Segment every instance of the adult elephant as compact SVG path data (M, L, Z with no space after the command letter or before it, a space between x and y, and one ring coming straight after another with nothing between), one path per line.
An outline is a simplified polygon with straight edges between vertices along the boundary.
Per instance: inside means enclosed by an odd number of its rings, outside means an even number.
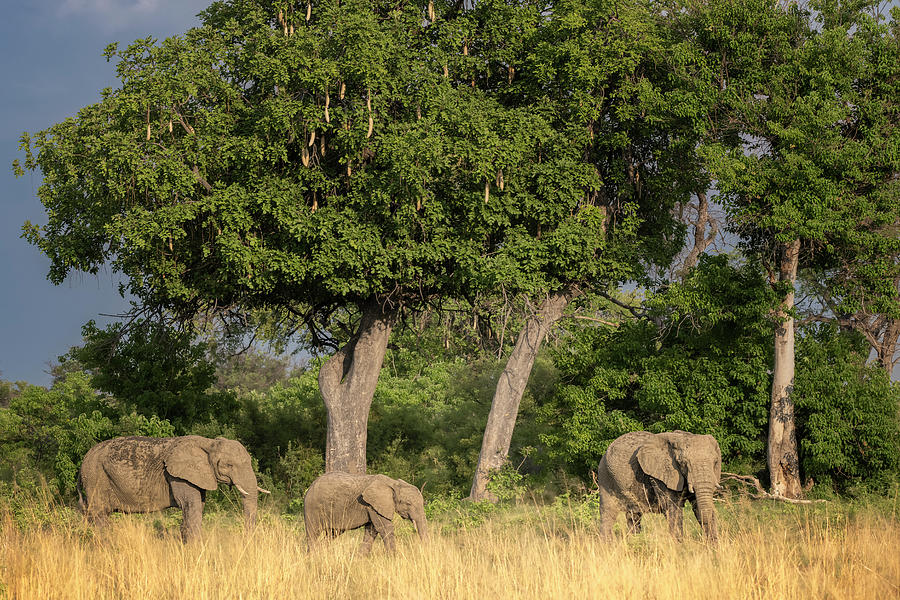
M249 454L241 443L224 438L211 439L192 435L179 437L157 438L133 436L116 438L95 444L86 454L79 473L79 503L82 511L92 522L103 521L113 512L134 513L154 512L171 507L178 507L183 511L182 536L185 543L199 537L206 492L217 488L219 483L233 485L242 496L245 525L250 529L256 522L258 493L267 491L258 486Z
M646 512L658 512L666 515L670 532L679 541L683 536L683 508L686 501L690 501L695 515L710 543L717 543L717 520L712 498L721 478L721 452L717 441L711 435L697 435L682 431L675 431L657 434L640 431L623 435L612 442L599 464L597 474L599 490L601 529L604 535L610 536L617 514L625 510L629 529L634 532L640 531L641 517Z
M393 552L395 545L392 517L396 513L413 522L422 541L428 538L423 496L418 488L402 480L393 479L383 475L357 475L335 472L322 475L312 482L304 497L304 517L309 549L314 550L321 536L334 537L349 530L365 527L365 533L361 546L363 554L369 554L376 536L381 535L388 552Z

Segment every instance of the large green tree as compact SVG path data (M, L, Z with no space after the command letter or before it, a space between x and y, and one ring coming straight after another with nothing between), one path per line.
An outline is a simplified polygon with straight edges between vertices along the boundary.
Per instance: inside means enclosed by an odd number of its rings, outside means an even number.
M518 293L573 295L571 284L623 269L626 259L599 261L609 229L635 232L638 200L625 194L600 197L606 188L641 185L627 155L616 159L613 180L605 183L593 160L582 159L588 138L622 135L602 130L603 112L576 116L572 82L546 93L557 66L550 61L519 62L533 31L569 14L547 15L541 2L483 2L474 11L457 2L404 3L349 1L309 3L235 0L215 3L201 15L202 26L160 43L142 39L122 52L111 46L108 55L118 57L121 86L71 119L25 139L26 166L44 171L39 194L50 215L46 227L27 226L28 237L52 258L51 279L61 281L70 270L96 271L105 262L128 277L127 289L146 307L160 308L185 321L203 313L250 309L293 315L316 345L334 350L318 372L328 416L326 470L365 471L367 416L391 331L407 311L442 297L466 297L503 285ZM625 243L605 255L631 252ZM633 94L619 103L626 110Z
M50 279L59 284L71 271L95 272L105 264L126 276L124 287L145 307L160 308L186 322L200 314L239 308L274 310L293 315L317 345L334 351L320 368L319 381L328 414L326 470L365 471L367 416L390 333L403 311L439 295L455 295L482 276L485 241L506 206L489 202L486 182L498 176L486 151L502 143L509 153L530 151L545 131L531 125L531 111L499 114L496 101L447 71L466 54L454 23L455 5L349 0L309 3L268 0L232 0L214 3L200 15L201 26L160 42L144 38L121 50L110 45L107 56L118 60L119 87L105 90L101 101L44 131L24 137L25 167L44 173L39 195L49 215L45 226L26 225L27 237L51 258ZM505 137L488 138L498 126Z
M541 344L574 299L591 290L605 290L623 281L643 279L648 264L666 264L680 247L683 229L673 218L672 208L696 190L705 190L707 183L693 158L704 102L683 87L685 80L672 73L663 18L653 4L637 0L619 4L602 0L563 0L547 3L479 2L468 16L484 43L474 56L475 84L494 91L506 107L538 106L550 134L538 154L525 157L516 191L508 196L522 208L508 213L497 258L503 262L495 288L503 291L503 298L516 297L525 308L520 331L499 376L470 495L475 500L486 498L489 475L506 461L520 402ZM490 65L508 65L505 73ZM509 170L499 171L497 183Z
M775 310L775 349L768 440L768 463L772 492L792 498L802 493L792 394L794 382L794 300L798 269L817 265L824 272L850 272L858 256L872 257L888 251L898 244L894 230L900 218L896 179L899 117L896 105L897 62L892 29L866 12L870 3L812 2L807 6L792 4L784 8L762 1L691 4L687 14L696 19L697 43L707 50L707 64L721 86L721 145L707 145L707 155L728 210L731 228L742 237L744 247L762 262L781 298ZM888 269L856 269L853 288L862 293L893 286L895 275Z

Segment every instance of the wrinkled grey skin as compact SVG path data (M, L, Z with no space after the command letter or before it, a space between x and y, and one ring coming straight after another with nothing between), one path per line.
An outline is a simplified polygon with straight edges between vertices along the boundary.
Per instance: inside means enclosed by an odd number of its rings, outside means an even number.
M721 452L717 441L711 435L697 435L682 431L664 433L634 432L626 434L614 440L599 463L597 475L599 487L601 530L604 535L610 536L618 512L625 511L629 530L639 532L642 513L655 512L666 514L670 532L679 542L683 536L683 509L685 502L689 501L708 541L713 544L717 542L717 520L712 498L721 478Z
M309 549L314 551L322 534L331 538L349 530L365 527L365 533L361 546L362 554L368 554L377 535L381 535L388 553L395 549L393 518L395 512L414 523L421 540L427 540L427 528L423 496L418 488L402 480L395 480L383 475L353 475L335 472L323 475L312 482L304 497L304 516Z
M250 529L256 522L258 491L265 491L258 487L248 451L239 442L222 438L211 439L198 436L159 438L131 436L112 439L96 444L86 454L79 473L79 495L81 512L93 522L104 522L111 512L136 513L154 512L171 507L178 507L183 511L182 538L186 543L199 537L206 492L217 488L218 483L234 485L242 495L245 524Z

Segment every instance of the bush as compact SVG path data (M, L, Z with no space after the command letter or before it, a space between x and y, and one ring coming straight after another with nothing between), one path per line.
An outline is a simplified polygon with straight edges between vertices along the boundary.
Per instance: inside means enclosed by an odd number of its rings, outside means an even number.
M120 402L126 411L134 411L149 418L156 417L172 422L179 434L187 433L193 425L215 418L228 421L235 416L238 406L234 393L212 388L216 378L216 367L207 357L207 344L195 342L191 332L174 330L164 324L148 320L137 320L128 327L121 323L111 324L101 331L92 320L83 327L84 345L74 348L65 356L61 357L62 363L75 362L75 369L82 369L91 374L92 386Z
M174 428L170 423L155 416L148 417L134 412L122 412L107 396L97 393L92 387L89 376L82 372L68 372L49 389L31 385L24 386L11 400L7 408L0 408L0 479L14 487L39 488L45 480L57 494L74 495L78 467L86 451L99 441L123 435L165 436L174 434Z
M541 409L540 417L551 429L540 438L547 445L550 457L561 462L571 474L587 479L612 440L626 432L641 429L657 432L675 429L712 434L719 440L725 462L751 464L760 469L765 463L764 444L767 422L770 384L767 374L771 353L771 291L756 269L749 265L732 266L725 257L705 257L685 282L673 285L648 300L648 319L625 322L615 330L593 326L571 331L571 337L553 355L564 382L548 404Z
M469 365L460 361L432 362L413 378L382 373L373 403L369 424L369 455L372 472L380 472L405 479L417 485L425 484L432 495L459 493L468 495L481 447L483 434L497 378L505 365L493 359L484 359ZM518 420L511 444L509 458L516 464L521 463L537 442L538 435L543 429L534 416L538 405L553 388L556 375L551 363L543 355L538 361L521 403ZM522 469L533 475L550 473L541 464L530 460Z
M238 397L241 407L233 427L235 437L241 440L259 462L260 470L271 472L278 486L291 486L289 473L297 474L283 461L287 455L292 454L296 457L322 453L325 444L326 414L322 398L318 388L317 371L311 370L290 379L285 383L279 383L265 391L251 391Z
M801 462L804 474L819 483L829 484L839 491L862 486L883 491L895 484L900 474L900 423L897 412L900 389L879 366L866 364L868 346L860 334L853 332L840 332L834 327L826 326L810 330L800 338L798 365L794 391Z

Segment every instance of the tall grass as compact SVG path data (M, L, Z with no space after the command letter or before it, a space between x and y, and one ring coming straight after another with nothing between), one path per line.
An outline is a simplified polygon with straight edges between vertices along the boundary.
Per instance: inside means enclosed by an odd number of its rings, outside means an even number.
M359 533L346 534L309 556L301 523L263 512L260 525L249 536L242 531L237 514L216 513L205 516L203 541L186 547L180 542L174 516L116 516L105 529L90 528L71 509L41 503L1 508L0 579L7 597L18 599L144 599L469 598L717 598L891 598L900 596L900 523L896 502L880 508L859 504L804 507L742 502L720 506L720 543L716 549L705 545L691 516L684 544L673 543L660 516L646 517L644 534L607 542L598 537L594 525L579 512L549 508L523 507L492 513L485 521L462 528L455 519L437 517L432 524L432 540L422 546L409 526L399 526L398 553L387 557L380 542L368 558L358 554Z

